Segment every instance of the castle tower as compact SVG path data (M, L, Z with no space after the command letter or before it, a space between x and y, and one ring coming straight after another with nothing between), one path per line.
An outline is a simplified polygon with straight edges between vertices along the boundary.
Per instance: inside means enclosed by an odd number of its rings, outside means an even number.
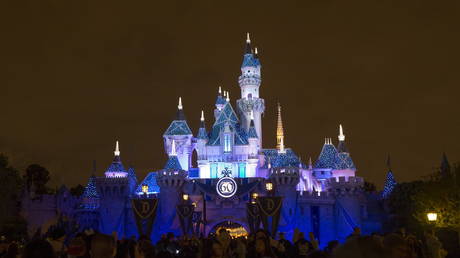
M172 141L175 141L177 157L181 165L184 170L189 170L191 163L192 141L193 135L191 130L187 123L183 109L182 101L179 96L179 101L178 108L175 120L173 120L163 135L165 151L168 155L171 151L172 147Z
M278 108L277 127L276 135L277 139L277 149L279 153L285 153L284 138L284 131L282 122L281 111L281 107L279 103L278 104Z
M99 220L100 218L98 210L100 203L100 195L97 190L96 185L96 180L95 176L93 171L93 173L89 179L84 191L82 195L81 202L76 212L76 217L80 226L80 230L90 229L99 230Z
M112 178L116 177L118 178L123 177L121 178L129 176L128 175L121 161L120 154L119 143L120 142L116 141L116 145L114 153L114 160L106 171L104 176L108 178Z
M157 217L157 221L161 221L161 224L157 225L157 229L153 231L155 234L160 235L169 232L179 233L180 229L175 227L176 223L173 222L176 218L176 207L180 200L183 186L187 176L187 172L182 169L178 157L173 148L165 165L163 170L157 171L157 183L160 188L159 199L159 208ZM172 144L175 148L175 142L173 139Z
M241 74L239 77L239 83L241 90L241 98L237 100L238 111L240 116L240 121L244 129L248 131L251 119L251 111L254 116L254 122L256 131L259 138L259 144L262 149L262 125L261 118L265 108L264 100L259 97L259 89L261 82L261 65L258 57L257 48L253 54L251 46L251 41L248 32L247 36L246 45L241 68Z
M324 188L324 184L325 180L333 176L332 171L337 168L336 163L338 153L336 147L332 143L331 138L325 138L325 142L322 149L320 154L314 165L312 174L321 184L321 189L314 189L321 192Z
M249 129L248 134L249 152L248 155L248 165L247 169L246 176L251 177L255 177L256 175L256 169L258 161L259 144L259 140L254 123L254 118L252 112L251 115L251 120Z
M201 111L200 126L200 127L197 134L196 141L196 148L198 156L197 159L198 166L199 170L199 174L200 178L210 178L210 165L208 160L207 159L206 149L206 145L208 141L208 134L205 125L204 111Z
M222 94L222 90L220 86L219 86L218 90L218 94L215 105L216 107L214 111L214 115L215 119L217 119L226 102L225 95L225 91L224 93L224 97Z
M349 152L347 146L346 148L345 139L345 134L344 136L342 125L339 125L339 133L338 138L339 142L337 150L337 154L336 167L334 171L333 172L333 176L336 177L344 176L348 177L351 176L355 176L356 168L352 160Z

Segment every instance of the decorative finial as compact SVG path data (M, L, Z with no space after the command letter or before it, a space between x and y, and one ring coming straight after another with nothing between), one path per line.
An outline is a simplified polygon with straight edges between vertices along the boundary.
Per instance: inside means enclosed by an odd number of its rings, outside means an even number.
M219 95L223 94L222 93L221 86L219 86L218 91Z
M181 102L181 97L179 97L178 109L181 110L183 109L182 100Z
M117 141L116 140L116 145L114 153L115 156L120 156L119 146L119 142Z
M285 152L284 139L284 130L282 122L281 111L281 107L279 102L278 104L278 109L277 128L277 134L276 132L277 138L277 146L278 152L283 153Z
M343 133L343 129L341 123L339 126L339 135L338 137L339 141L345 141L345 135Z
M176 150L176 146L174 138L172 141L171 147L171 151L170 156L175 156L177 155Z
M204 115L204 111L202 109L201 114L200 122L201 121L205 121Z
M229 102L230 102L229 92L227 91L226 101Z
M250 37L250 35L248 31L247 33L247 37L246 42L249 43L251 42Z
M256 46L255 49L255 55L258 55L258 50Z
M310 155L309 160L309 169L312 169L313 165L312 164L312 160Z

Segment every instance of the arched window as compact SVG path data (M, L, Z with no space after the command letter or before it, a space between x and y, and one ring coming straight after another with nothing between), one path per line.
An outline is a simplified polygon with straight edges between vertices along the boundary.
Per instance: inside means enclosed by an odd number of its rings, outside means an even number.
M229 134L224 134L224 152L231 152L231 135Z
M248 95L248 99L252 99L252 93L249 93Z
M191 167L196 168L198 168L198 161L197 163L198 157L197 150L195 149L193 149L191 159Z

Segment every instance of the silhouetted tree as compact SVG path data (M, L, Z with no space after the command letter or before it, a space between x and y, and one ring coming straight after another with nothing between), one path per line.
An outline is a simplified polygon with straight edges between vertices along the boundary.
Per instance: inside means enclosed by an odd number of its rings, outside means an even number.
M71 188L70 191L71 194L78 197L82 195L85 189L85 187L80 184L79 184L76 186Z
M37 164L32 164L27 167L25 177L26 184L27 188L30 191L32 187L36 194L46 194L47 192L46 183L50 180L49 171L45 168Z

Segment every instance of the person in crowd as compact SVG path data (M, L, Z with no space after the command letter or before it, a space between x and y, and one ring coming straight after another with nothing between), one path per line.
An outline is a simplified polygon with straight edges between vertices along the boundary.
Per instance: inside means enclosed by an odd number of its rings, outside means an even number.
M56 258L53 248L49 242L43 239L37 238L35 238L26 245L24 249L22 254L22 258L38 258L36 257L45 258Z
M95 234L92 238L91 243L91 247L90 254L92 258L111 258L115 256L116 252L116 241L113 236L102 234L98 233L100 234Z

